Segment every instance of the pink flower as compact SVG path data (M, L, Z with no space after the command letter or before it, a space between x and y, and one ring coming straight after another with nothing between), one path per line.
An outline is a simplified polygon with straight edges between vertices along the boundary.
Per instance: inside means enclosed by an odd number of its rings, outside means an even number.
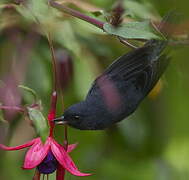
M90 174L85 173L81 173L76 166L71 158L68 154L70 152L76 147L76 144L68 145L66 148L60 144L55 141L53 133L54 127L54 125L52 121L55 117L55 108L52 108L48 116L49 126L50 124L49 135L45 143L43 144L40 137L34 139L30 141L25 144L14 147L8 147L4 145L0 144L0 149L6 150L9 151L19 150L25 148L30 147L26 154L23 166L23 169L30 169L37 168L37 172L34 177L33 179L35 180L39 180L41 174L47 174L47 175L52 173L57 170L57 180L64 180L65 170L76 176L89 176ZM55 98L56 100L56 94L54 94Z
M8 151L19 150L28 147L32 147L27 151L24 162L23 169L32 169L37 167L38 171L42 174L49 174L54 172L54 171L58 169L58 166L60 166L64 169L65 169L72 174L76 176L87 176L91 174L82 173L80 172L68 154L68 153L72 151L76 146L75 144L69 145L66 152L63 146L57 143L52 137L48 137L44 145L39 137L30 141L25 144L14 147L8 147L1 144L0 143L0 148ZM61 172L56 172L59 173Z

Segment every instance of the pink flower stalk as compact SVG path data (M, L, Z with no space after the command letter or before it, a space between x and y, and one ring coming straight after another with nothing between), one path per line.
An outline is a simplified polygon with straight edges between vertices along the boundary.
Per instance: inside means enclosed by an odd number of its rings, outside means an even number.
M57 174L56 179L59 180L64 180L65 170L76 176L89 176L90 174L85 173L81 173L76 166L71 158L68 154L70 152L76 147L76 144L68 145L68 147L66 148L60 144L55 141L53 132L54 128L54 124L52 121L55 117L55 111L57 95L55 91L52 96L52 100L50 114L49 112L48 119L50 128L49 131L49 135L45 143L41 141L40 137L38 137L22 145L21 145L14 147L8 147L4 145L0 144L0 148L4 150L10 151L23 149L24 148L30 147L26 154L23 166L23 169L30 169L37 168L36 174L35 175L33 179L36 180L40 180L40 175L42 174L46 174L47 176L57 170Z

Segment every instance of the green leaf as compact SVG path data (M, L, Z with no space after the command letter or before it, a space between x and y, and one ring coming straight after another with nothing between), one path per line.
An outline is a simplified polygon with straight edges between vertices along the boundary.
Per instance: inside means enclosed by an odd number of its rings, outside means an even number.
M3 116L2 109L0 109L0 123L6 123L7 121L6 122ZM0 103L0 107L2 105L1 101Z
M104 15L104 11L102 10L97 11L89 12L92 14L96 17L103 15Z
M126 10L127 15L128 13L131 14L133 16L138 17L144 19L155 19L155 20L159 18L159 14L158 16L156 9L152 6L152 4L145 2L145 5L144 3L140 3L136 1L132 0L128 0L124 1L124 5Z
M10 123L6 120L4 119L3 114L1 109L0 111L0 134L1 138L5 138L7 135L9 131L10 125Z
M129 22L120 26L121 27L115 27L112 25L108 23L105 23L103 27L105 31L109 34L118 36L123 38L130 39L144 39L148 40L153 39L162 39L162 37L154 30L149 21L144 21L142 22Z
M64 21L59 24L59 28L57 28L54 32L54 36L55 40L63 46L64 46L72 52L77 53L75 54L80 54L81 48L79 42L76 37L74 32L74 28L72 27L70 22L68 21Z
M42 141L45 141L48 134L47 135L48 131L48 128L45 117L43 115L38 109L29 107L27 108L28 110L28 112L30 120L32 121L36 131L39 136L41 137Z
M24 90L28 92L34 97L34 101L37 101L38 97L37 99L37 93L32 89L26 86L20 85L18 87L23 89Z
M62 13L60 12L59 12L53 8L48 5L48 1L46 0L31 0L27 2L26 5L18 6L16 6L17 11L29 22L34 22L41 26L41 29L43 33L46 33L57 27L54 27L59 21L57 17L58 16Z
M8 120L7 122L0 114L0 125L4 125L9 126Z

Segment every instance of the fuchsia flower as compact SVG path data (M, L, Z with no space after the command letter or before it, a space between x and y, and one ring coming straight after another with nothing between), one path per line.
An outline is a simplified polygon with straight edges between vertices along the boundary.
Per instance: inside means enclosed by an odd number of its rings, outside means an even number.
M8 147L0 144L0 148L8 151L19 150L28 147L32 146L31 147L26 154L24 162L23 169L34 169L36 166L40 173L45 174L49 174L54 172L57 168L59 164L65 169L71 173L72 174L78 176L86 176L90 174L86 174L79 172L77 168L67 153L71 152L75 147L75 144L71 145L69 145L67 151L65 151L64 147L56 142L52 137L48 137L45 143L46 144L43 144L40 138L36 138L22 145L14 147Z
M81 173L76 166L71 158L68 154L68 153L72 151L76 146L75 144L69 145L66 148L60 144L55 141L53 133L54 128L54 124L52 121L55 117L55 109L52 108L48 116L49 123L50 127L49 131L49 135L45 143L41 141L40 137L34 139L30 141L25 144L14 147L8 147L4 145L0 144L0 148L4 150L10 151L23 149L24 148L30 147L26 154L23 166L23 169L30 169L37 168L37 173L39 174L37 178L33 178L39 180L41 174L47 174L47 175L52 173L57 170L57 180L64 180L65 170L76 176L89 176L90 174L85 173ZM55 95L56 97L56 93L52 93Z

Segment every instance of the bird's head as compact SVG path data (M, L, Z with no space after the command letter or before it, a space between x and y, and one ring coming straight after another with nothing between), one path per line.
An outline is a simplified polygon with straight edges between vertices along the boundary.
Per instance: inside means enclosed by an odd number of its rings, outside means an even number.
M90 122L91 115L89 114L87 109L88 109L84 101L79 103L75 104L71 106L67 109L66 109L64 113L61 117L54 119L54 123L57 124L63 124L61 125L67 124L75 128L80 129L88 129L88 122Z

